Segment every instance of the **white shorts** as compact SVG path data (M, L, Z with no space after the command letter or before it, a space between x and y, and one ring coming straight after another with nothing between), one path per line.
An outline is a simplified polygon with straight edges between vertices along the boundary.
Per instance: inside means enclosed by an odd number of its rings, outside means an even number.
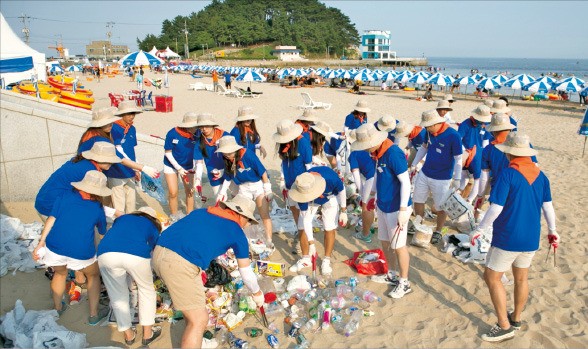
M175 168L168 166L164 164L163 169L164 174L177 174L177 170Z
M450 191L451 179L447 180L439 180L428 178L421 170L417 175L414 184L413 201L416 203L425 203L430 193L432 194L434 205L436 210L440 210L440 205L443 204L449 195Z
M408 224L401 229L403 230L398 229L398 211L389 213L386 213L377 208L376 213L377 213L378 235L378 239L381 241L385 241L390 242L393 249L397 249L406 246L408 228ZM412 210L411 208L407 208L408 210Z
M260 179L260 181L254 182L249 182L238 185L238 190L239 194L243 195L252 200L255 201L257 197L264 195L263 183Z
M486 267L497 272L506 272L513 266L517 268L529 268L536 251L528 252L517 252L507 251L491 245L486 257Z
M323 229L326 231L336 230L338 225L339 206L335 197L330 197L329 201L321 206L321 212L323 225ZM306 216L310 219L315 217L319 207L320 206L309 202ZM297 225L299 230L304 230L304 222L303 215L300 215Z
M46 251L44 255L40 261L47 266L65 266L69 269L77 271L85 268L91 265L97 261L96 256L86 260L80 260L65 256L60 255L52 252L49 248L45 247Z

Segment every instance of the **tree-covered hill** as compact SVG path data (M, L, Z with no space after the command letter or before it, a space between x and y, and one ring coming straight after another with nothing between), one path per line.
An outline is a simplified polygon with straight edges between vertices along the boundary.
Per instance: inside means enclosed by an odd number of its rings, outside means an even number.
M353 23L339 9L328 7L316 0L214 0L201 11L185 16L179 15L172 20L163 21L161 35L148 34L143 40L137 39L139 47L144 50L150 50L154 45L161 49L167 46L175 47L177 41L180 53L182 55L185 41L184 22L188 32L188 44L190 52L205 47L218 47L234 45L239 47L271 42L281 45L295 45L304 52L311 52L315 53L326 52L328 46L331 53L339 52L351 45L358 45L359 35Z

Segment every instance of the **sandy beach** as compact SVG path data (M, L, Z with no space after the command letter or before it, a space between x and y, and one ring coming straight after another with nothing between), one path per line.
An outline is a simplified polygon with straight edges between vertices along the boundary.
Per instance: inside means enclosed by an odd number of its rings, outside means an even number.
M548 108L549 103L526 102L512 104L514 117L519 119L519 130L529 135L534 146L539 152L538 158L541 168L550 179L558 230L563 240L557 252L557 268L550 257L547 263L547 229L543 219L542 244L533 261L529 275L530 297L522 319L527 323L514 339L499 346L483 342L480 338L496 321L488 290L482 279L483 267L473 264L463 264L449 254L444 254L436 246L427 251L410 246L411 259L410 280L414 291L399 301L386 297L389 286L367 281L359 286L381 294L383 301L370 307L376 316L363 318L360 329L355 335L347 338L331 330L307 336L314 348L439 347L446 348L467 347L588 348L588 320L588 265L584 261L587 254L588 202L588 155L581 158L584 139L577 134L583 112L578 108ZM233 127L238 107L245 105L252 106L259 117L257 124L264 145L270 155L262 161L273 175L279 170L279 159L273 155L274 145L270 138L279 119L297 117L302 113L297 107L302 104L301 92L309 93L314 100L334 104L330 110L317 110L318 115L338 131L342 130L344 119L359 99L365 99L372 110L367 117L373 122L383 115L390 115L413 124L419 122L421 113L436 106L436 102L415 101L416 92L382 92L372 87L363 87L366 95L358 96L341 89L317 88L286 89L270 83L251 83L251 90L263 93L259 99L222 96L212 92L187 90L189 84L199 82L212 85L211 77L196 79L186 74L170 74L169 96L173 96L173 113L146 112L136 117L135 125L139 133L164 137L168 130L177 125L186 111L209 112L216 116L221 128L228 131ZM52 303L49 294L49 281L40 270L33 273L8 274L0 279L0 306L2 315L12 309L16 300L21 298L26 309L49 309ZM88 311L87 300L78 305L72 306L58 322L71 330L85 333L90 346L124 346L124 342L114 326L90 327L86 322ZM381 247L377 241L367 244L352 238L350 230L339 230L334 255L334 277L350 276L355 272L344 263L356 251ZM137 87L129 78L119 75L113 78L102 77L101 82L81 80L86 87L94 91L95 107L110 106L108 92L121 93ZM32 202L2 202L2 213L30 222L39 220ZM162 338L151 344L152 348L178 347L185 322L180 321L171 325L165 321ZM270 259L291 265L296 259L290 252L291 234L279 234L274 237L277 249ZM458 122L466 119L481 100L454 95L457 100L453 105L452 118ZM282 348L294 346L295 340L286 337L282 331L278 337ZM245 323L234 332L245 339L244 328L255 323L255 318L248 316ZM257 347L268 347L264 337L258 337L249 342ZM143 200L157 209L162 209L153 199L140 195ZM319 256L323 254L322 232L317 235ZM168 89L146 88L154 94L168 94ZM162 74L146 71L146 78L163 78ZM507 286L508 304L512 306L512 286ZM250 83L234 82L234 86L246 88ZM282 317L275 322L283 325ZM276 193L278 184L272 181ZM140 347L140 341L133 346Z

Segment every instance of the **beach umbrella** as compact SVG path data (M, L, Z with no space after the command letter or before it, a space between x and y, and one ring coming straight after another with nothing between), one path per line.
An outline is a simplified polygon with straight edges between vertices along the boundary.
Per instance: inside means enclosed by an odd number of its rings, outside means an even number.
M528 84L536 80L534 77L526 74L518 74L507 81L516 80L520 81L523 85L524 85Z
M428 83L440 86L447 86L452 84L452 81L449 76L447 76L441 73L436 73L429 77L426 81Z
M419 84L423 84L427 82L428 78L418 74L416 74L406 82L410 83Z
M355 75L349 71L342 71L344 72L340 73L338 77L344 79L350 79Z
M327 72L324 72L323 77L326 78L333 79L338 77L338 73L336 71L332 70L331 70Z
M75 65L72 65L68 67L65 69L69 72L77 72L81 71L81 68L79 66Z
M501 85L509 79L504 75L500 74L498 74L490 78L495 81L496 81Z
M250 86L252 81L257 81L257 82L266 80L264 76L253 70L245 70L243 73L238 76L237 76L235 80L240 81L246 82L250 82Z
M302 69L296 69L292 71L291 70L290 75L293 75L297 77L302 77L308 75L306 71Z
M480 73L477 73L471 77L478 81L486 77L484 75Z
M568 81L559 83L552 85L555 90L560 91L574 92L578 92L583 89L582 88L571 80Z
M389 72L385 72L381 77L382 80L386 81L395 80L397 73L394 71L387 71Z
M557 81L553 78L548 76L544 76L540 78L534 81L537 82L543 82L550 85L552 85Z
M559 81L557 82L560 83L571 82L577 85L578 86L583 86L585 85L585 81L576 77L572 76Z
M356 81L374 81L374 79L370 73L366 71L361 71L359 72L353 76L353 79Z
M552 88L551 84L544 81L537 80L537 81L532 82L524 86L523 86L522 90L526 91L535 92L542 92L547 93Z
M459 85L461 86L465 85L466 86L465 89L464 94L467 94L467 91L468 85L474 85L478 82L472 76L468 76L466 77L460 78L458 81Z
M120 59L118 63L123 66L134 66L151 65L160 64L164 62L157 57L141 50L140 51L136 51L129 54Z
M491 78L484 78L477 83L477 88L490 90L499 89L501 84Z
M407 82L414 74L409 71L405 70L398 74L395 78L395 80L402 82Z
M64 69L60 66L55 64L54 66L53 64L49 70L50 73L63 73L64 71Z

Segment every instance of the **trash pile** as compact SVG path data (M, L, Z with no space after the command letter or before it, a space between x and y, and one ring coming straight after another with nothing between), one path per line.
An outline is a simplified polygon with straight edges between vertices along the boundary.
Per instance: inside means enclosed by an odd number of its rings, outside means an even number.
M24 224L17 218L10 217L5 215L0 215L0 277L6 275L10 269L13 271L13 275L18 271L30 272L34 271L37 265L32 259L31 253L38 242L40 238L43 226L41 222L36 222L29 224Z
M58 314L56 310L50 310L36 311L32 310L26 311L22 304L22 300L17 300L14 309L0 317L0 335L4 338L4 347L25 348L84 348L88 345L85 334L73 332L55 322L58 318Z

